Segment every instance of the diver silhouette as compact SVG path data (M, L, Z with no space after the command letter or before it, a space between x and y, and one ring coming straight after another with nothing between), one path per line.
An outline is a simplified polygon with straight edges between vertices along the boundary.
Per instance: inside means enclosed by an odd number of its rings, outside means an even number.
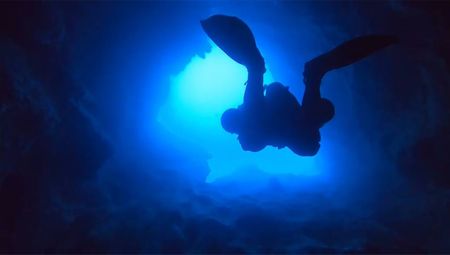
M334 117L335 111L334 107L330 100L323 98L320 90L321 80L327 72L349 65L368 56L376 51L397 42L395 36L381 35L362 36L343 43L330 51L304 63L303 80L305 87L301 105L287 87L278 82L271 83L267 86L263 86L263 75L266 71L264 59L256 45L254 37L249 27L241 20L236 17L221 15L214 15L201 22L202 28L211 39L231 58L247 68L248 76L243 102L239 107L226 110L221 117L222 127L228 132L236 134L243 150L257 152L268 146L274 146L280 149L287 147L297 154L303 156L312 156L316 155L320 147L321 136L319 130L322 127Z

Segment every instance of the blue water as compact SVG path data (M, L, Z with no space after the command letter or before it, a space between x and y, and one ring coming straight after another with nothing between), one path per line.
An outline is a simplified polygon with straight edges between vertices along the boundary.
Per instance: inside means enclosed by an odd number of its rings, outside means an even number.
M242 151L235 135L225 132L220 125L221 114L230 107L236 107L242 102L247 74L245 67L235 62L231 59L215 45L211 42L211 50L205 53L203 57L197 55L192 58L183 71L171 77L171 87L167 103L161 108L158 121L167 129L175 135L188 140L204 149L210 157L208 161L210 173L206 181L210 182L238 171L255 168L271 174L290 174L312 176L319 174L321 156L311 157L299 157L287 149L279 149L272 147L267 147L258 153ZM265 85L275 81L269 66L264 78Z

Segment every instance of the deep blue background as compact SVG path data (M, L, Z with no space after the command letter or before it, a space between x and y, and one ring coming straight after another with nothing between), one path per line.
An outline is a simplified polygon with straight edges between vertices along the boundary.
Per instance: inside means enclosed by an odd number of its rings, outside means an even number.
M0 252L227 252L267 253L344 252L450 252L450 158L448 154L450 143L450 34L450 5L446 3L351 2L283 2L170 1L129 3L122 2L0 3ZM324 148L320 151L319 174L312 176L269 173L257 167L243 169L207 184L209 153L199 144L169 132L157 121L160 110L170 97L171 77L180 73L195 55L205 54L211 48L199 25L199 20L218 13L240 16L252 27L274 77L300 93L294 86L300 84L302 65L307 60L347 39L369 33L390 33L400 37L400 43L350 67L330 74L324 79L324 95L336 103L336 118L323 130Z

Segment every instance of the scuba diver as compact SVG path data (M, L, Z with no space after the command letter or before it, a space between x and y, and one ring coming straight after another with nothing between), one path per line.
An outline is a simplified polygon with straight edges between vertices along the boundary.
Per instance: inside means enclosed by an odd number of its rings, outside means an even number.
M301 156L312 156L316 155L320 147L321 136L319 130L322 127L334 117L335 109L331 101L322 97L320 92L321 80L327 72L349 65L368 56L378 50L397 42L396 37L385 35L372 35L359 37L346 42L328 52L304 63L303 80L305 87L301 105L287 87L276 81L264 87L263 78L265 71L265 61L257 47L254 37L249 27L241 20L235 17L222 15L215 15L201 21L202 28L211 39L231 58L247 68L248 76L243 102L239 107L226 110L221 117L222 127L229 133L236 134L243 150L255 152L262 150L266 146L273 146L280 149L286 147Z

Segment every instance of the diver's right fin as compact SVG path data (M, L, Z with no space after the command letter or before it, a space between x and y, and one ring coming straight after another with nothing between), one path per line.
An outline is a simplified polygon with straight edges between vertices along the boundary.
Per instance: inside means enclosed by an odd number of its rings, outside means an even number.
M304 72L305 80L312 80L321 79L324 74L329 71L350 65L388 46L398 42L398 38L390 35L370 35L366 36L361 36L345 42L330 51L315 58L305 63L305 68Z

